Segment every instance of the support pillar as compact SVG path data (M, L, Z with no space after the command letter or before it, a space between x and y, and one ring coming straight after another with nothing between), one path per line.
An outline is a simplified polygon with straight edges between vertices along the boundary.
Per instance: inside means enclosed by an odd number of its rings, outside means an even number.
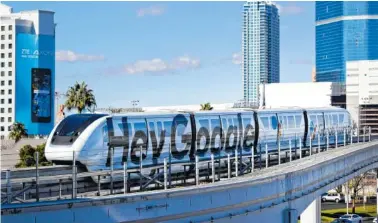
M321 197L317 197L303 212L301 215L300 220L301 218L301 222L310 223L321 223Z

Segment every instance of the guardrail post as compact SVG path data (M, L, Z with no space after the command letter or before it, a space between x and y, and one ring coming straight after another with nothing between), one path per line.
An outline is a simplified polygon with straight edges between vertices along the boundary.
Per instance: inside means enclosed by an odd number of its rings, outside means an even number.
M265 159L266 164L266 168L270 167L269 166L268 151L268 146L266 142L265 146L265 150L266 160Z
M317 136L317 143L318 141L317 153L320 153L320 135L318 131Z
M140 178L139 176L140 191L142 191L142 171L143 167L142 160L142 153L143 155L142 150L142 146L140 146L139 149L139 154L140 152L139 157L140 155L139 159L139 163L140 161L139 166L139 174Z
M98 177L98 186L97 184L98 188L97 186L98 193L97 191L97 196L101 196L101 184L100 179L101 181L101 176L100 175L96 176Z
M346 145L346 140L347 142L346 134L346 130L345 127L343 131L344 143L344 148Z
M110 193L113 194L114 190L113 192L114 184L113 176L114 166L114 147L111 148L111 152L110 163L111 161L110 168Z
M366 127L367 126L364 126L363 131L363 142L365 143Z
M369 143L371 140L371 126L369 126Z
M328 151L329 147L329 131L327 128L326 133L326 151Z
M338 146L338 132L336 128L335 135L335 147L337 150Z
M289 158L290 163L292 160L292 149L291 138L289 141L289 153L290 151Z
M25 202L26 198L26 193L24 190L23 195L23 199ZM23 186L22 187L23 191L25 188L25 183L22 183Z
M312 136L310 136L310 143L309 154L311 157L312 153Z
M251 151L252 149L251 153L252 157L251 162L251 172L254 172L254 155L255 157L254 153L254 149L252 146ZM261 151L261 143L260 145L260 153ZM261 159L260 162L261 164Z
M39 154L38 150L35 154L36 168L36 201L39 202Z
M76 199L77 195L76 177L76 160L75 151L73 151L73 156L72 173L72 199Z
M62 188L62 181L63 180L59 179L59 201L62 197L62 192L61 194Z
M236 148L235 150L235 175L237 178L238 174L238 152Z
M167 188L167 161L165 157L164 159L164 190L168 189ZM198 185L198 174L197 176L198 172L198 158L196 155L196 185Z
M280 142L280 138L279 136L278 147L278 165L282 164L281 163L281 149Z
M212 181L214 184L215 180L215 166L214 159L214 155L212 152L211 157L211 161L212 175Z
M123 184L124 190L124 194L128 193L127 192L127 186L128 188L127 183L128 183L127 170L127 163L126 160L123 164L123 180L124 186Z
M9 205L12 201L12 192L11 177L11 170L7 170L6 174L7 190L7 202Z
M350 135L350 144L353 145L353 128L351 128Z
M227 161L228 175L228 179L232 178L231 177L231 165L230 154L227 154Z

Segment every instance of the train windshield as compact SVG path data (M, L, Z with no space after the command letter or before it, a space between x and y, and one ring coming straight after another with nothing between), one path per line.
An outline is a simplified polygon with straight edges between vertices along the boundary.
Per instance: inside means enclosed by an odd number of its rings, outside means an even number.
M103 114L79 114L75 115L71 115L66 118L59 124L54 133L52 140L52 144L61 145L67 145L72 144L81 133L82 132L93 122L101 117L106 116Z

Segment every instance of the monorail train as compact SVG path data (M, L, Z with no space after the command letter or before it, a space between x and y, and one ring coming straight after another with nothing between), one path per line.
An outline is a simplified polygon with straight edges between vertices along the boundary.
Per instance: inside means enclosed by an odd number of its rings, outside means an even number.
M343 143L345 129L351 129L351 119L349 113L344 109L331 107L322 109L268 109L260 110L212 111L165 113L133 113L112 115L104 114L79 114L71 115L62 120L53 130L47 140L45 152L46 158L56 164L72 164L74 153L77 162L85 167L89 171L108 170L111 163L114 169L122 169L125 162L128 169L144 167L163 165L165 159L172 163L182 163L193 162L196 156L201 160L209 160L212 153L217 159L224 158L230 153L233 157L236 151L239 157L261 154L263 158L266 146L269 151L277 151L279 145L281 153L288 150L291 142L293 147L301 143L302 147L317 146L319 143L325 145L326 135L329 134L329 143L333 144L338 136L338 142ZM173 171L182 171L177 169Z

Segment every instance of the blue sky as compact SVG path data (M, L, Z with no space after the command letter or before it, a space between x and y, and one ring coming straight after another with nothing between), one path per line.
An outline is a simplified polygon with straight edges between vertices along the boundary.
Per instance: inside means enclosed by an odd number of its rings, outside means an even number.
M16 12L23 10L42 9L55 11L57 60L56 65L56 91L64 92L77 81L85 81L95 91L98 107L131 107L130 101L139 100L141 106L196 104L207 102L216 103L234 102L242 98L242 79L240 65L234 63L241 50L242 8L244 2L6 2ZM315 39L314 2L278 2L281 13L280 70L281 82L300 82L311 81L311 70L315 63Z

